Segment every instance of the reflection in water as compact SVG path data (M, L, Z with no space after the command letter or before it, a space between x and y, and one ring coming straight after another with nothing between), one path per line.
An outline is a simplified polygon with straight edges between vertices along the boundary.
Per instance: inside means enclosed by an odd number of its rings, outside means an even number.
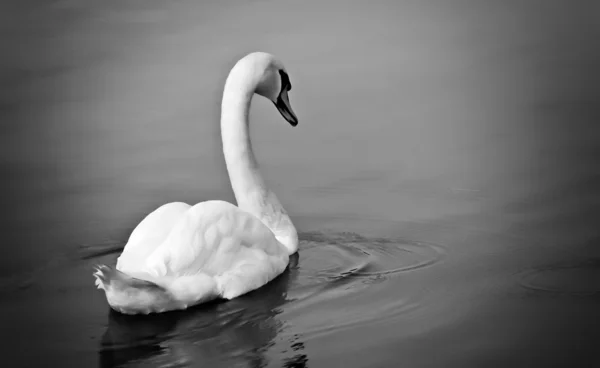
M171 315L165 315L141 316L138 318L133 318L116 312L111 309L108 316L108 327L101 341L100 356L100 367L118 367L130 362L149 359L164 352L165 349L160 344L168 338L167 333L175 327L177 321L175 317Z
M262 367L269 363L263 352L274 344L274 340L285 325L275 317L281 312L280 308L286 301L289 287L298 274L298 254L291 258L289 268L275 280L262 288L232 301L218 301L187 310L147 316L126 316L110 310L108 327L102 338L99 354L100 367L117 367L130 364L144 366L211 366L217 364L224 366ZM290 351L294 356L284 359L284 367L304 367L309 358L303 353L303 345L297 334L290 341Z

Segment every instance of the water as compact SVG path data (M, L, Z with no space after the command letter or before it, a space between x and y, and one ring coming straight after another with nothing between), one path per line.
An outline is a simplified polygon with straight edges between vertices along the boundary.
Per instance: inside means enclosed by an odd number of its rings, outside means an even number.
M600 366L595 349L599 336L600 276L597 223L600 194L597 66L598 6L592 3L443 1L361 2L228 1L214 6L192 1L71 1L17 2L2 5L0 38L5 46L0 63L0 173L2 253L0 260L0 302L2 355L9 366L37 366L116 367L373 367ZM300 250L286 273L262 289L229 302L217 302L182 312L134 318L110 312L103 295L93 287L92 268L95 263L113 264L133 227L150 211L167 201L233 200L221 157L218 124L220 95L227 72L238 58L253 50L271 51L285 61L294 88L289 97L301 123L291 129L266 100L255 99L251 116L253 144L263 172L300 231Z

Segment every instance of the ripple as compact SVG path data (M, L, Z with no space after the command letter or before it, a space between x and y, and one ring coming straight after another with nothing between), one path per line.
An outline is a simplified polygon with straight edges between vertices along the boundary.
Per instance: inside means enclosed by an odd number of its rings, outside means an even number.
M521 276L520 284L524 287L532 290L557 294L585 296L600 295L600 259L574 264L555 265L533 269L525 272Z
M16 292L30 291L36 288L35 292L42 292L42 290L54 292L60 289L64 289L64 286L56 286L65 284L61 277L70 272L77 272L81 266L88 266L84 263L80 262L111 255L116 255L122 251L124 243L120 241L106 240L106 241L88 244L80 244L75 251L69 251L58 253L44 263L31 270L0 279L0 298L4 294L10 294ZM86 272L91 272L91 267L88 267ZM67 283L72 287L74 283Z
M424 268L439 262L445 255L445 249L440 245L404 239L370 238L354 233L302 233L300 239L300 259L296 271L298 275L288 291L284 317L301 320L306 332L312 335L328 334L335 331L378 321L389 320L405 314L420 306L419 290L408 282L403 286L402 280L394 281L394 290L389 290L390 279L402 273Z
M312 255L312 259L322 259L319 263L328 262L332 263L319 268L318 274L335 279L350 277L366 277L387 275L414 270L430 266L440 261L445 255L445 250L441 245L404 239L369 238L353 233L304 233L301 239L304 243L306 252L315 252L315 248L319 247L318 254ZM330 255L320 254L324 252L338 253L339 258L334 258Z
M78 253L78 257L83 260L87 260L97 258L108 255L121 252L125 245L122 241L107 240L107 241L90 244L83 244L79 246Z

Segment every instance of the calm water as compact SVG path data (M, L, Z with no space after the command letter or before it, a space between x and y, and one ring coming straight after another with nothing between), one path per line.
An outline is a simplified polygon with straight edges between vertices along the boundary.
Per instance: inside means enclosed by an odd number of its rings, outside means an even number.
M31 1L3 5L0 14L0 131L1 215L0 300L2 357L9 366L118 367L466 367L598 366L600 287L600 208L598 46L598 5L555 1L402 1L398 2L292 1L226 1L214 6L195 1ZM167 201L233 200L221 155L218 122L221 90L228 70L238 58L255 49L275 53L286 63L294 88L290 96L301 123L290 129L267 100L255 99L251 116L254 147L263 172L300 230L300 250L287 272L266 287L235 300L157 316L129 317L110 312L104 297L93 285L92 265L114 263L131 230L149 212Z

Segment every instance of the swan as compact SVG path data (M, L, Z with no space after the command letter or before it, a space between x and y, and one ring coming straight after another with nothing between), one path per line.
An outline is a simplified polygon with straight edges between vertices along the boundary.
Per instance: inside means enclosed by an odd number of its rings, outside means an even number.
M297 232L289 216L274 193L266 187L251 146L249 131L249 111L253 95L258 94L271 100L285 120L293 126L298 125L298 120L290 105L288 93L291 88L289 77L281 61L271 54L255 51L240 59L232 68L226 80L221 104L221 133L224 157L230 181L238 206L219 200L204 201L193 206L180 202L165 204L146 216L132 232L114 268L106 265L97 265L94 275L96 286L104 291L108 303L112 309L125 314L147 314L182 309L219 298L229 300L261 287L282 273L288 265L289 257L299 249Z

